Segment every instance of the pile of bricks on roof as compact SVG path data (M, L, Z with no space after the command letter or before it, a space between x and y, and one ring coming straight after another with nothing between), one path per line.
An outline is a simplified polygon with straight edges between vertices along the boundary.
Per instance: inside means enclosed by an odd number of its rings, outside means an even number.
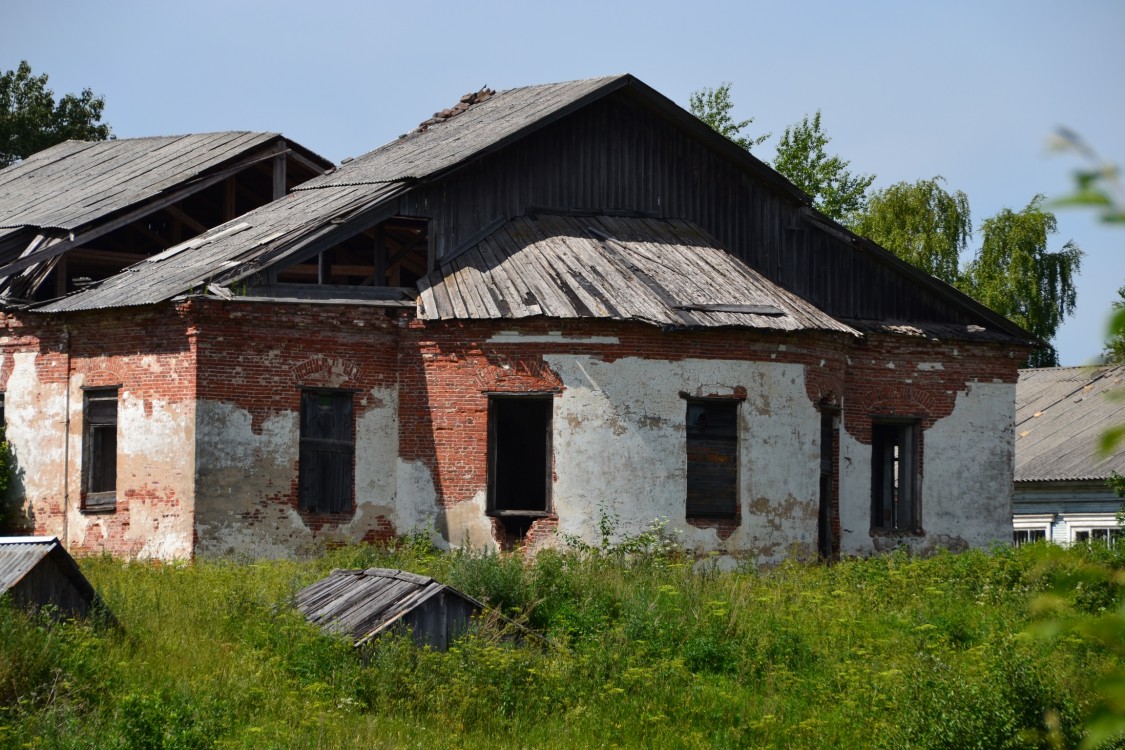
M476 92L471 92L461 97L458 103L451 108L444 109L436 113L429 119L420 124L415 132L425 132L432 125L448 120L465 111L472 105L485 101L495 95L495 91L486 86Z

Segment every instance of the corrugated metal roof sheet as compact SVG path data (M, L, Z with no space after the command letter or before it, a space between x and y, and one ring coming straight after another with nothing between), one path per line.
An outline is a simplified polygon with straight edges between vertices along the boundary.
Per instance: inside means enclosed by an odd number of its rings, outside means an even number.
M604 318L642 321L669 328L738 327L784 330L831 330L855 335L856 331L776 285L719 246L717 242L690 221L602 216L539 215L510 220L469 249L450 259L419 283L424 319L499 319L541 316L560 318Z
M57 538L53 537L0 537L0 595L8 591L14 586L57 547L61 546Z
M311 190L327 186L380 183L427 177L479 154L532 127L543 123L552 115L590 96L625 84L630 77L626 75L612 76L510 89L472 106L449 120L431 125L424 132L413 131L342 166L336 172L311 180L297 190Z
M347 636L357 645L367 642L400 621L407 613L439 594L448 594L459 598L478 611L485 607L482 603L431 578L397 570L373 568L365 570L335 570L327 577L298 592L296 599L297 607L311 623L318 625L329 632Z
M125 139L97 142L67 141L35 154L13 166L0 170L0 228L25 226L74 230L107 215L156 196L248 151L281 136L276 133L234 131L228 132L175 136Z
M1105 458L1097 457L1097 448L1101 435L1110 428L1125 423L1125 366L1040 368L1021 370L1017 386L1016 409L1015 476L1017 482L1052 481L1105 480L1113 470L1125 474L1125 447ZM1114 400L1108 395L1114 389L1123 395Z
M291 194L221 225L163 253L135 264L123 272L76 293L35 307L38 312L60 312L143 305L164 301L193 290L202 291L213 281L230 278L256 268L263 268L278 254L313 235L334 228L333 220L372 208L400 194L405 188L397 183L379 186L341 187Z

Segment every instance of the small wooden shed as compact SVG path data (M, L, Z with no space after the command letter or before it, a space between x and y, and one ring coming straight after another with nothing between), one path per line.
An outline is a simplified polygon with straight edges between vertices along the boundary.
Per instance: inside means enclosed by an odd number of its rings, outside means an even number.
M446 650L454 638L466 630L472 616L485 610L482 603L463 593L431 578L399 570L373 568L365 570L336 569L327 577L300 591L296 597L296 605L309 621L329 632L348 636L357 647L369 642L381 634L393 630L410 630L417 645L427 645L437 650Z
M76 563L57 538L49 536L39 537L0 537L0 595L10 595L16 605L22 608L37 608L52 606L61 617L86 617L97 599L95 590L81 572Z

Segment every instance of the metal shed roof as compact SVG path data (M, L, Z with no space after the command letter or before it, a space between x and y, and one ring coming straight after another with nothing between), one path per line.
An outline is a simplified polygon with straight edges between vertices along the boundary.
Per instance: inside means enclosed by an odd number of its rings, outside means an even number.
M1125 423L1125 397L1110 399L1109 394L1113 389L1125 394L1125 366L1113 366L1021 369L1016 395L1015 482L1105 480L1113 470L1125 474L1125 447L1104 458L1097 457L1097 448L1101 435L1110 428Z
M450 595L462 600L476 610L483 610L484 604L455 589L440 583L431 578L399 570L372 568L365 570L335 570L327 577L300 591L296 597L296 605L309 621L330 632L347 636L358 646L367 642L393 626L413 610L439 595Z
M82 574L73 559L61 544L57 537L42 537L19 536L15 537L0 537L0 594L7 592L17 585L38 565L49 556L54 556L56 563L83 595L92 600L95 595L93 588Z
M831 330L856 335L856 331L776 285L723 249L708 234L689 221L605 216L567 216L544 214L514 218L445 263L421 282L421 317L428 319L498 319L540 316L559 318L601 318L642 321L669 328L740 327L785 330Z

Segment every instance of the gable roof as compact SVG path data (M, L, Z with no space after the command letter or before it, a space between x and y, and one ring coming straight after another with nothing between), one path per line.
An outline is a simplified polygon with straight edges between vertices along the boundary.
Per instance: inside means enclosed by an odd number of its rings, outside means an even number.
M29 227L72 231L117 211L136 205L221 165L233 162L254 149L281 138L279 133L232 131L191 135L122 139L97 142L67 141L33 155L13 166L0 170L0 228ZM286 144L290 148L298 148L326 166L331 163L294 144Z
M558 318L598 318L637 320L668 328L740 327L783 330L819 329L855 334L854 330L769 281L723 248L700 228L688 221L604 216L535 215L512 219L460 254L443 262L440 267L419 283L422 319L492 319L543 316Z
M0 537L0 596L13 590L21 601L30 601L42 604L51 603L53 591L20 591L20 583L32 578L34 571L50 559L54 569L63 575L87 607L95 601L96 594L92 586L81 572L74 560L56 537L25 537ZM61 600L69 598L62 595Z
M447 601L458 608L449 618L440 617L437 626L442 632L414 634L431 637L434 647L444 647L453 633L446 632L449 625L467 621L469 614L483 611L482 603L457 590L428 577L399 570L372 568L365 570L333 570L329 576L301 590L296 596L296 605L308 621L321 627L328 632L347 636L357 646L368 642L396 625L405 622L412 612L434 605L445 606Z
M1110 428L1125 424L1125 398L1110 398L1110 391L1125 393L1125 366L1035 368L1020 371L1016 394L1015 482L1106 480L1113 470L1125 474L1125 448L1119 448L1115 453L1103 458L1096 454L1101 435Z
M252 257L255 271L293 256L312 240L332 233L338 202L349 199L328 194L356 188L371 191L366 211L377 211L417 184L435 180L467 163L506 146L614 92L622 92L704 144L709 149L797 205L803 205L807 226L842 243L839 249L863 255L904 281L902 294L921 289L954 309L963 311L969 322L989 329L982 337L963 325L942 328L941 333L968 339L1034 343L1034 338L1018 326L942 282L917 269L871 241L858 236L811 208L811 199L780 174L641 81L628 74L509 89L458 110L456 114L405 135L294 189L296 194L324 193L323 200L300 204L308 208L296 227L288 219L279 227L265 226L278 215L267 206L235 220L263 227L263 235L283 234L281 239L271 239L271 252L263 254L212 242L209 258L222 265L207 272L197 265L188 273L174 273L142 295L133 296L120 289L108 296L89 289L76 294L77 300L51 303L38 309L53 311L147 303L171 299L194 288L204 279L237 280L247 274L232 267ZM134 284L141 282L137 267L129 269ZM173 266L193 263L185 258L179 258ZM251 236L247 235L232 240L235 244Z

